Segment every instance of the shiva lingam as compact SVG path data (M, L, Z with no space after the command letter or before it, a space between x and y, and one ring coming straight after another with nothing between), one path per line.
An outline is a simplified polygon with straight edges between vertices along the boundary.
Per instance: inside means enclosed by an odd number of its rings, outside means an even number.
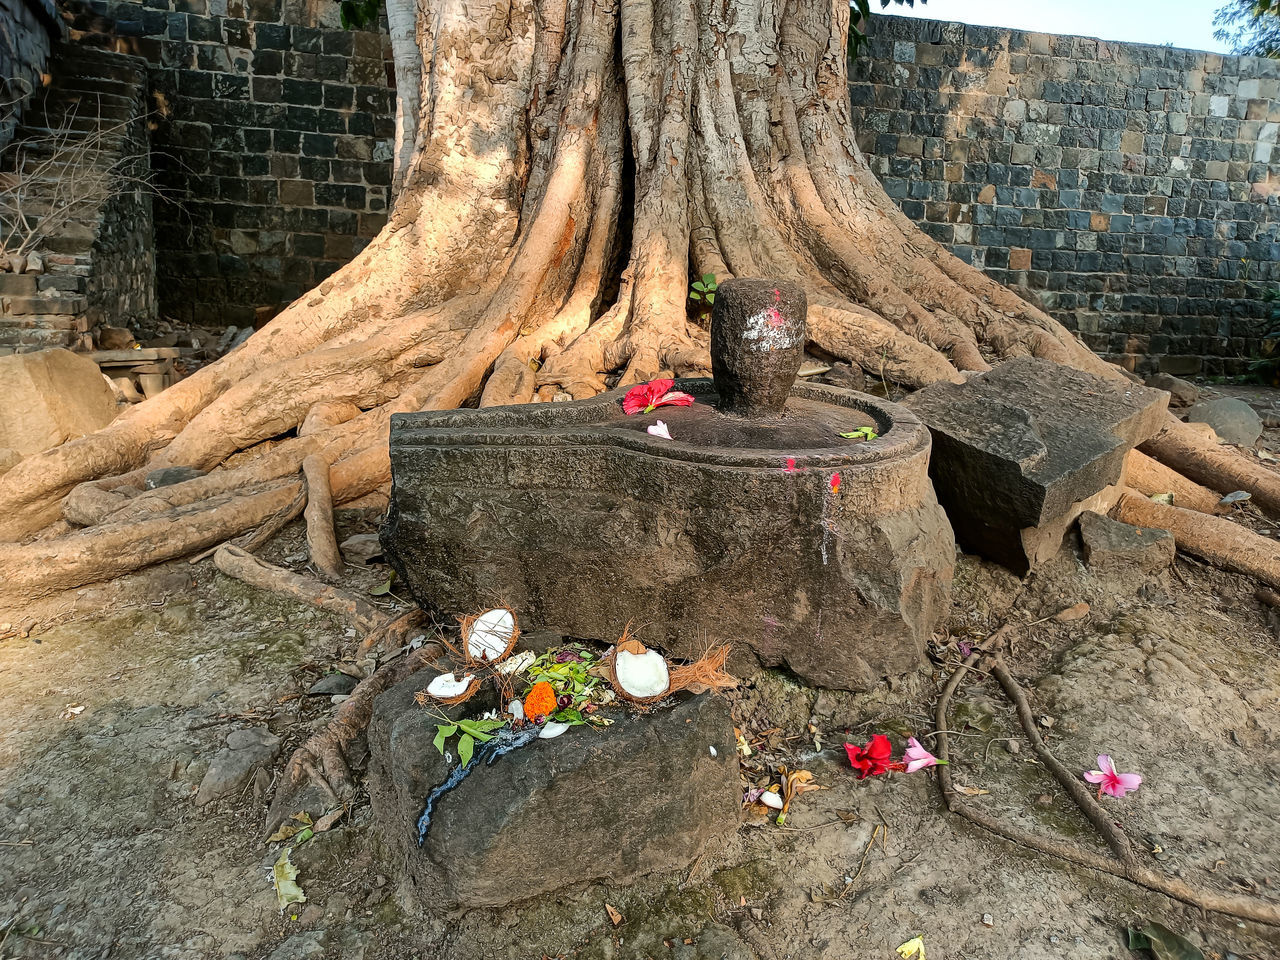
M742 278L719 286L712 315L712 379L683 379L625 390L615 390L584 401L397 415L391 425L392 500L381 538L387 557L419 605L447 617L496 605L518 610L523 622L574 637L613 642L627 623L646 644L690 660L718 642L732 644L731 670L744 676L760 666L784 666L816 685L856 690L921 668L926 640L947 611L954 559L954 537L928 478L930 434L918 418L902 406L850 390L796 381L805 346L806 295L794 284ZM682 405L663 400L671 394L688 395Z

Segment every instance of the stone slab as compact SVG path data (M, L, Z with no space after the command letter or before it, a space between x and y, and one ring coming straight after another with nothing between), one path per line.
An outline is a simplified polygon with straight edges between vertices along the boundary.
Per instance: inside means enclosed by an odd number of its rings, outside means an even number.
M914 393L903 402L928 425L934 439L930 475L962 547L1023 573L1055 555L1068 526L1083 509L1106 509L1104 490L1121 481L1127 451L1157 433L1166 417L1168 394L1126 381L1105 379L1044 360L1021 358L1003 363L963 384L937 383Z
M687 868L700 853L738 828L742 794L728 701L721 696L681 694L645 713L622 707L608 711L616 723L600 731L577 726L554 740L537 740L485 764L478 751L470 774L436 802L424 845L418 843L418 823L430 792L445 781L458 760L446 761L432 744L439 718L412 701L426 681L411 678L378 698L368 736L370 752L368 784L375 821L413 894L435 911L499 906L598 880L623 884L647 873ZM446 709L450 718L476 715L485 708L479 696L468 704Z
M623 416L620 390L584 401L393 416L391 431L392 503L381 537L387 557L419 604L446 618L500 604L518 612L522 623L612 643L629 622L642 640L678 657L698 657L710 643L732 644L731 669L742 675L762 665L784 665L817 685L859 690L924 667L924 643L948 609L955 540L928 482L929 433L909 410L863 394L803 382L794 386L783 418L760 420L716 416L714 387L709 380L681 380L675 386L698 398L692 407L660 407L648 415ZM867 443L838 437L861 424L873 425L880 436ZM645 426L666 421L673 440L649 436Z

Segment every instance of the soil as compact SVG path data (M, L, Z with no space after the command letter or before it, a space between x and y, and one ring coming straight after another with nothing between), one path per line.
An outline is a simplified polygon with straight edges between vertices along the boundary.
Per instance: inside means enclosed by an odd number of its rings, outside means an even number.
M653 876L623 890L594 883L505 910L434 918L400 896L363 801L333 829L296 848L292 856L308 900L281 914L267 876L280 846L261 841L271 775L333 708L328 698L299 695L356 647L354 631L324 615L231 581L205 561L133 577L109 608L0 643L0 957L512 958L896 959L895 946L922 935L930 958L1130 958L1123 930L1156 919L1218 958L1280 957L1280 930L1211 914L1019 848L945 812L932 772L857 780L841 747L879 732L928 739L938 686L959 658L958 649L1009 621L1021 623L1009 658L1057 755L1072 769L1093 769L1098 752L1145 777L1139 792L1103 803L1153 860L1173 874L1223 889L1280 901L1280 672L1275 615L1253 599L1253 583L1184 559L1154 579L1099 580L1071 545L1048 567L1023 580L971 557L959 562L952 618L933 643L934 673L872 696L810 690L782 673L765 673L734 695L734 716L763 759L809 769L826 789L799 797L784 828L750 812L733 839L680 874ZM970 799L1009 821L1101 850L1085 821L1032 754L997 684L978 676L958 690L950 726L957 783L986 792ZM286 741L280 757L239 795L196 809L191 800L209 762L235 728L263 724ZM302 570L306 554L296 525L266 551L266 558ZM386 581L386 567L353 570L348 587L366 590ZM342 514L340 537L373 529L372 516ZM1082 601L1090 606L1083 620L1032 623ZM556 850L528 850L530 872Z

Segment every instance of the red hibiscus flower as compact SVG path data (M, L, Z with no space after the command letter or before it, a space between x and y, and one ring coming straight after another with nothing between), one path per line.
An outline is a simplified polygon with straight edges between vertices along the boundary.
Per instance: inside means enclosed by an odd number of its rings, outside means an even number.
M890 762L892 754L892 746L887 736L879 734L873 736L866 745L861 746L845 743L845 748L853 768L859 771L859 779L886 773L890 768Z
M694 403L694 397L689 394L671 390L675 382L671 379L658 379L634 386L626 394L623 401L624 414L648 413L661 406L671 405L686 406Z

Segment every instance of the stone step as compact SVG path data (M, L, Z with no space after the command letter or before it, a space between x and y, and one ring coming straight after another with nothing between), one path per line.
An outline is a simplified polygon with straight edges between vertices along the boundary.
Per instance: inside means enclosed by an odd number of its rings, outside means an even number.
M73 315L78 314L87 309L87 298L80 296L8 296L0 297L0 309L10 317L29 315L34 316L56 314Z

